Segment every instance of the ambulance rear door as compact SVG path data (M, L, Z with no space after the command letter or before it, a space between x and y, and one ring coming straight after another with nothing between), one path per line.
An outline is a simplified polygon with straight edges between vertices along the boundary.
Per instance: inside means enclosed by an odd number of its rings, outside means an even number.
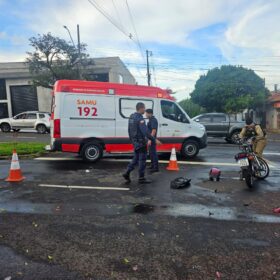
M64 95L61 123L61 137L72 137L85 138L94 137L98 138L113 137L116 135L115 130L115 96L111 95L95 94L84 94L68 93Z

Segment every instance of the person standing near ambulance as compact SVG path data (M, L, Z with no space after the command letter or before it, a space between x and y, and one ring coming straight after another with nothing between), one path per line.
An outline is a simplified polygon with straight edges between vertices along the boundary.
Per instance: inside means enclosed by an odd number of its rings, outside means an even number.
M159 172L158 157L156 147L157 143L155 141L153 142L149 141L148 143L150 159L151 159L151 173ZM153 114L153 110L151 109L147 109L146 112L146 117L147 117L149 121L147 125L149 133L156 139L157 138L158 126L158 122L154 115Z
M133 145L134 149L134 154L133 158L129 164L126 171L123 175L124 179L129 182L131 181L130 174L138 164L139 167L139 176L138 183L144 184L151 183L151 181L145 178L145 174L147 154L147 149L148 139L153 143L157 140L150 134L146 125L143 115L145 112L145 103L139 102L136 106L136 112L131 115L129 119L128 130L129 137Z

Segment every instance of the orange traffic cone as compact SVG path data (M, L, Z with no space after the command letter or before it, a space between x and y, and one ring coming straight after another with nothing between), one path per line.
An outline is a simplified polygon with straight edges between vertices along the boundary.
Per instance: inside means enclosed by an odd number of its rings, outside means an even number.
M171 154L168 167L165 169L172 171L179 171L179 168L177 162L176 152L175 148L172 148Z
M7 179L4 181L13 182L17 182L21 181L25 179L26 178L22 176L22 173L20 167L17 153L15 149L14 148L13 152L11 165L9 175Z

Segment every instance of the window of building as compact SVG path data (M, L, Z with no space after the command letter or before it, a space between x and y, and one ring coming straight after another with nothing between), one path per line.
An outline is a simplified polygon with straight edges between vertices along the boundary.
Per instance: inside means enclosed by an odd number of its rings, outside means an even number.
M0 119L3 118L7 118L8 116L8 107L7 103L0 103Z
M188 120L186 116L183 111L179 108L177 104L173 102L162 100L164 101L161 101L162 116L173 121L180 122L188 122Z
M109 73L100 73L96 74L94 73L90 73L86 75L86 79L88 80L95 81L105 82L109 82Z
M10 86L12 109L13 115L16 115L22 112L31 111L37 111L38 109L38 103L36 87L29 85L18 85L14 86Z
M153 109L153 101L151 100L135 99L121 98L120 101L120 112L121 116L125 118L129 118L131 114L133 114L136 110L136 104L140 102L144 103L147 110L148 109Z
M0 79L0 100L6 100L7 98L6 90L6 86L5 79Z

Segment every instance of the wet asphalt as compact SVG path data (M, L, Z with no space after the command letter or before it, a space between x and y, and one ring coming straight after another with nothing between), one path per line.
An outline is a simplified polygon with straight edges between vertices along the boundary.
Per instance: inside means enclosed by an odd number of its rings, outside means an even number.
M225 144L222 140L213 139L208 148L202 151L196 160L181 163L179 172L165 171L166 163L162 163L160 173L148 176L154 181L151 185L138 185L136 172L131 183L127 185L121 177L130 156L107 156L96 164L83 163L80 159L70 154L50 154L39 159L25 160L19 161L26 180L14 185L4 181L8 173L10 161L0 161L0 280L10 276L13 279L280 279L280 215L272 212L273 207L280 207L280 162L280 150L278 142L270 142L267 148L265 157L271 163L271 174L267 180L257 182L253 189L248 189L245 182L239 181L238 167L233 158L238 151L236 146ZM170 180L180 176L185 176L192 179L191 184L188 188L177 190L170 189ZM210 167L219 167L222 172L221 182L212 182L207 179ZM168 160L169 155L160 155L162 161ZM86 186L96 189L79 189ZM116 188L111 190L97 188Z

